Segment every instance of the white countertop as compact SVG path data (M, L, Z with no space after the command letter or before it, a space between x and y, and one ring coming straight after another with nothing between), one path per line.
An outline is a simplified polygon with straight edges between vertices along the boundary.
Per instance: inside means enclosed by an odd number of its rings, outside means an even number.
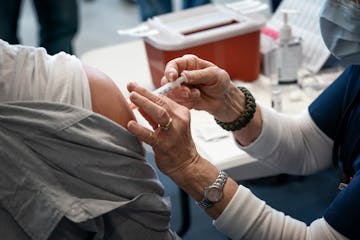
M192 121L191 125L193 138L199 152L201 154L219 168L227 171L234 179L247 179L267 176L275 174L274 171L263 165L258 161L250 157L236 146L231 134L224 131L215 123L212 116L205 112L192 110L191 113ZM141 40L134 41L93 50L84 54L81 59L84 63L97 68L105 73L113 79L126 98L129 94L126 88L126 84L132 80L151 90L155 90L151 78L148 63L144 46ZM294 87L284 87L282 96L283 100L283 108L284 112L293 114L306 109L312 98L303 92ZM238 81L236 82L248 88L253 94L257 101L263 105L270 106L271 89L269 79L261 75L259 79L251 83L246 83ZM206 140L203 138L211 137L208 133L216 134L220 137L210 140ZM146 123L140 114L135 113L140 123Z

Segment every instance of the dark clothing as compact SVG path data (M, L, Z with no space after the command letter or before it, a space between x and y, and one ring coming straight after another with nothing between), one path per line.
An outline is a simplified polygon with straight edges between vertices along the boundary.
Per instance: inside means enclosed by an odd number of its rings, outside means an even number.
M309 111L314 121L323 132L334 141L334 163L345 173L347 182L350 182L348 186L340 192L327 210L324 216L326 220L332 227L345 236L351 239L360 239L360 176L360 66L351 66L346 69L342 75L313 102L309 108Z
M280 4L282 0L271 0L271 8L272 12L275 12L278 7Z
M72 41L76 34L78 29L78 9L77 0L33 0L34 7L36 11L39 24L39 46L44 47L48 53L52 55L62 51L72 54L73 52ZM18 37L18 21L22 0L0 0L0 38L12 44L18 44L21 42Z

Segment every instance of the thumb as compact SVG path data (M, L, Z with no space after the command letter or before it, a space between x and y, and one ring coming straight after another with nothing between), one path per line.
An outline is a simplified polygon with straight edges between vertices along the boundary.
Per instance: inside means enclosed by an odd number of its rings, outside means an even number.
M221 75L225 71L217 67L208 67L208 68L197 70L187 71L183 71L182 75L183 73L187 79L186 84L189 85L212 85L219 81L221 77Z

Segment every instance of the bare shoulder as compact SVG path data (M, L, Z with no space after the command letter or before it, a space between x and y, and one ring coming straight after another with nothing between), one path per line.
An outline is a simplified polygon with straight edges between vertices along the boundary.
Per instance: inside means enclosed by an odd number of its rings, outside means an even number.
M119 89L110 77L95 68L85 65L84 64L84 69L88 78L90 88L92 105L92 110L95 112L103 115L125 127L130 120L134 120L135 117L132 111L129 107L127 101Z

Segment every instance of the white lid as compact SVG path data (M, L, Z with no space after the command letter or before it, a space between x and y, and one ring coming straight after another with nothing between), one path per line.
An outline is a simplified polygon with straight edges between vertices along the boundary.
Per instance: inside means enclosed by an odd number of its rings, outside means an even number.
M144 39L146 41L156 48L163 50L179 50L208 43L257 31L265 24L265 17L258 14L246 14L246 15L220 5L210 4L178 12L158 16L150 19L146 22L150 28L158 30L158 34L148 36Z

